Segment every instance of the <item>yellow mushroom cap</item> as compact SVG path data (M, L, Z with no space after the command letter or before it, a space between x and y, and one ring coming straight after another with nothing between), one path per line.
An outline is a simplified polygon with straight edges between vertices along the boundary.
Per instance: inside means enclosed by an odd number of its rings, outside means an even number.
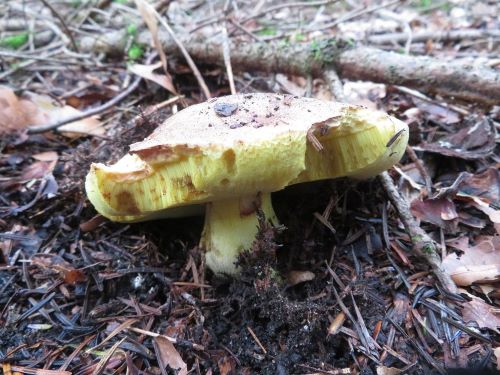
M86 179L86 189L89 199L100 213L112 220L126 222L191 214L183 207L248 195L278 191L291 184L315 180L347 176L362 178L371 177L392 166L402 157L408 140L408 132L406 124L384 113L346 104L277 94L242 94L217 98L187 108L170 117L143 141L130 145L130 152L113 165L93 164Z

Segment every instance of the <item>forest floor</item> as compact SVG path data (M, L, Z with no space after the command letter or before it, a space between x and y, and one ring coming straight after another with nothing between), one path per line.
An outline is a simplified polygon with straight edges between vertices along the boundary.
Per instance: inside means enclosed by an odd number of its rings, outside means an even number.
M155 1L153 11L142 1L6 0L0 3L0 322L0 361L4 374L68 375L101 374L443 374L453 368L470 368L484 375L500 367L500 162L497 132L500 128L500 5L494 1L316 1L291 3L264 1ZM409 124L410 144L402 161L389 171L389 186L383 177L361 182L343 179L294 186L272 195L281 228L262 225L253 249L240 257L241 277L235 278L215 276L206 268L199 244L203 216L130 224L113 223L98 214L85 196L84 181L91 162L111 163L127 153L129 144L140 141L174 112L212 97L230 94L232 84L237 93L272 92L350 102L385 111ZM363 53L364 45L376 48L377 53L404 63L427 55L423 68L428 77L413 77L423 70L410 71L364 59L347 60L347 53ZM442 265L430 265L412 230L429 235ZM275 56L269 46L304 51L314 58L308 66L299 63L300 53ZM394 198L398 191L416 220L409 224ZM324 56L324 46L345 46L331 56ZM179 43L192 55L194 65L185 61ZM444 76L448 66L455 66L459 75ZM260 56L243 49L256 44ZM169 22L156 23L155 11ZM63 126L69 116L82 117Z

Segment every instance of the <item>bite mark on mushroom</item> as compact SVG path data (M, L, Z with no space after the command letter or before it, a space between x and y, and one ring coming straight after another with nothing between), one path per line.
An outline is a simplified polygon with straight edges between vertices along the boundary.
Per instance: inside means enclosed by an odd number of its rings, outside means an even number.
M129 154L113 165L93 164L86 180L86 190L90 200L101 214L114 221L129 222L148 220L157 218L187 216L205 205L205 223L199 245L206 251L206 265L217 273L237 274L235 262L240 250L250 249L258 230L258 214L262 213L266 219L275 224L279 223L272 206L271 193L289 185L344 176L359 178L371 177L389 168L400 159L406 147L408 133L406 124L383 113L340 103L272 94L248 94L227 96L189 107L170 117L143 141L131 145ZM232 129L231 124L249 124Z

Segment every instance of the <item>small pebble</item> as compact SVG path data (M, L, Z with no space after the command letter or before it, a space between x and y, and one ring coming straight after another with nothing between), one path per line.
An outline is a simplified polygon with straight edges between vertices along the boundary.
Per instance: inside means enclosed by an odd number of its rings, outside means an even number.
M237 104L226 103L222 102L219 102L214 105L214 110L218 116L225 117L231 116L238 108Z

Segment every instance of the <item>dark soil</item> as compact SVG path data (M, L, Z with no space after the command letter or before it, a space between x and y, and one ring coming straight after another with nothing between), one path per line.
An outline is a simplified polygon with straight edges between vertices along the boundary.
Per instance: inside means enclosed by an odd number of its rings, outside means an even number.
M5 375L187 374L181 369L184 362L190 374L395 374L390 368L400 369L405 374L443 374L454 368L471 368L479 374L493 373L498 365L499 328L485 326L497 316L500 298L498 281L465 286L456 294L445 291L423 259L417 255L396 211L376 178L363 182L341 179L293 186L272 195L274 206L282 226L273 227L262 216L258 240L239 258L240 278L218 277L205 268L203 255L198 246L204 218L198 217L130 224L113 223L97 215L84 192L84 179L92 162L113 163L125 154L130 144L141 140L173 113L171 105L148 114L152 106L172 97L167 91L146 78L128 99L101 115L107 126L106 135L69 138L55 132L28 135L25 128L2 135L0 142L0 364ZM445 245L444 255L464 252L455 243L467 239L469 248L498 235L500 227L470 201L470 196L483 198L489 209L500 209L499 147L497 133L500 116L498 107L484 108L474 103L461 103L436 97L420 98L388 84L383 94L369 88L360 98L409 123L415 159L407 155L391 174L399 189L412 203L423 201L428 205L417 214L421 227L438 243ZM83 110L103 104L121 90L121 83L127 76L127 56L103 56L95 54L75 64L71 54L55 55L70 62L67 67L57 59L15 70L1 80L21 93L25 88L63 101L76 100ZM248 72L236 77L238 93L299 91L323 98L328 85L317 77L280 77L269 73ZM457 53L497 58L498 40L487 38L465 42L413 43L412 54L430 54L448 61ZM188 65L169 57L168 66L174 85L184 97L175 104L179 109L205 100ZM108 33L126 12L119 1L103 1L94 18L82 23L83 35ZM230 93L224 67L208 66L196 61L214 97ZM444 22L441 5L427 11L410 26ZM480 298L489 310L479 310L477 319L464 319L463 310L472 297ZM54 167L33 157L42 152L57 152L57 161ZM267 30L251 20L243 25L265 41ZM0 59L0 74L24 61L19 58ZM470 21L469 28L495 28L489 14L484 21ZM205 2L196 2L183 16L205 11ZM457 188L449 189L461 176L469 176L459 195ZM81 83L89 84L78 95L63 97ZM440 204L444 204L458 215L450 219ZM317 6L303 8L312 20ZM180 2L157 1L164 12L170 3ZM252 37L246 34L229 35L236 40ZM442 200L433 199L435 193L444 193ZM283 42L296 43L294 38L283 37ZM399 52L403 46L384 45ZM17 9L11 14L25 18ZM471 9L476 2L466 2Z

